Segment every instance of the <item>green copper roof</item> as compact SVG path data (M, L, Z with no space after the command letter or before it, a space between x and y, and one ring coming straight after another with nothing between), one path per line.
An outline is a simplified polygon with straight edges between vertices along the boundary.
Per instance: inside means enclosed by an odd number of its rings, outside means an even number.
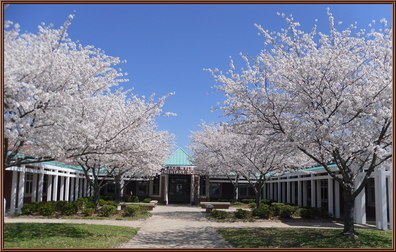
M66 168L76 170L82 171L82 168L79 166L68 164L63 163L55 161L48 161L46 162L42 162L42 164L51 165L63 168Z
M165 166L194 166L194 164L190 161L190 157L182 148L178 148L164 163Z

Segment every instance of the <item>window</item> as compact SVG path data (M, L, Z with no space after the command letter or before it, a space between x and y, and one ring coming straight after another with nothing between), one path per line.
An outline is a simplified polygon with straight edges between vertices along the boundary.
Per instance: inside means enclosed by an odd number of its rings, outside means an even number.
M25 173L25 194L29 195L32 194L33 186L33 173Z
M155 195L159 195L160 193L160 178L161 177L157 176L152 180L152 194Z
M328 199L328 181L326 180L320 180L321 186L321 197L322 201L325 201L325 203Z
M221 197L221 184L219 183L213 183L211 184L210 185L210 196L213 197Z
M200 193L199 191L200 196L205 196L206 194L206 177L204 176L200 176Z
M366 186L367 204L369 206L375 206L375 188L374 179L369 179L369 180Z
M146 181L142 181L137 183L137 195L140 196L147 196L148 194L148 182Z
M250 197L255 196L255 194L254 190L251 185L247 184L240 184L238 188L239 192L239 196L242 197Z
M106 193L109 194L115 194L115 183L108 183L106 186Z

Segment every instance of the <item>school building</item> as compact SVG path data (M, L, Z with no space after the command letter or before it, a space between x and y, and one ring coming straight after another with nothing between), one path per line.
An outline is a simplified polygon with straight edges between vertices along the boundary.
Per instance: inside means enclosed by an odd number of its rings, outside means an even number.
M131 196L137 196L141 198L150 198L165 204L188 204L197 205L200 201L217 200L232 200L234 187L228 177L223 175L216 175L202 176L195 171L195 167L187 153L183 149L179 148L164 162L161 174L153 178L130 178L126 175L121 182L123 188L122 193L124 197ZM4 173L3 184L3 190L6 214L20 213L23 204L38 201L55 201L59 200L72 201L82 197L92 196L93 192L80 167L53 161L7 168ZM279 202L327 209L328 213L335 218L343 218L343 204L342 187L321 166L317 166L291 173L269 176L262 191L263 198L269 199ZM383 166L373 172L366 187L358 196L355 201L355 222L362 224L369 222L375 222L377 228L385 230L392 229L393 204L392 177L391 167ZM239 199L256 197L249 183L241 178L238 183L238 193ZM101 191L102 195L112 195L116 192L113 178L103 177L110 182ZM334 170L336 165L330 165Z

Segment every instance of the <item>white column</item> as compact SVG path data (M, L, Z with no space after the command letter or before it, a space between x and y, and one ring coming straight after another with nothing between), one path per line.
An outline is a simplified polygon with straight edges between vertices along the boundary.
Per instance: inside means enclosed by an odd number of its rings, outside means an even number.
M302 194L302 181L297 181L297 202L298 206L302 206L303 205Z
M44 182L44 172L43 174L44 170L42 169L40 169L40 173L38 175L39 179L38 180L38 191L37 200L38 202L42 202L43 198Z
M14 214L16 209L15 207L16 205L17 192L18 178L18 173L17 171L13 171L12 174L12 185L11 192L10 209L10 214Z
M333 180L332 178L328 178L328 212L330 216L334 217L334 203L333 184Z
M295 181L294 181L292 182L291 183L291 202L292 204L296 204L295 193Z
M355 199L354 206L355 204L355 212L354 219L355 223L360 224L366 224L366 208L365 193L365 189L363 189Z
M60 178L60 195L59 200L63 201L64 200L65 182L65 178L66 177L62 176Z
M57 201L58 199L58 175L54 175L53 189L52 193L53 191L52 195L53 193L52 197L53 195L53 201Z
M75 191L74 200L78 199L79 195L79 189L80 191L79 183L80 185L80 180L77 176L75 179Z
M33 173L32 189L31 203L32 202L36 202L37 194L37 186L38 175L37 173Z
M316 204L317 202L317 207L320 208L322 207L321 192L321 180L316 180L316 197L317 195L316 199L317 201Z
M376 227L379 229L388 230L387 211L386 183L386 179L383 168L382 166L378 171L375 177L375 198L376 220Z
M51 175L47 175L47 201L51 201L52 197L52 180L53 176Z
M290 193L291 189L290 188L290 183L292 183L288 181L287 183L286 181L286 196L287 194L286 199L286 203L291 203L291 197Z
M394 219L393 212L393 201L392 180L392 175L388 176L388 181L387 185L388 191L388 199L389 215L389 219L390 229L393 230L393 217Z
M67 174L66 181L65 192L65 196L64 200L66 201L70 201L69 193L70 191L70 177L68 175L70 174Z
M282 197L281 193L282 189L281 191L281 182L280 182L278 177L277 186L277 202L281 202L281 195Z
M70 189L71 189L70 194L70 201L74 201L75 199L75 178L71 178L71 182Z
M315 180L312 179L313 175L312 173L311 178L311 207L316 207L316 199L315 201L316 196L315 193L316 189L315 184Z
M24 172L25 166L22 166L23 171L21 172L20 173L18 187L18 197L17 212L20 213L24 202L25 184L25 170Z
M164 196L165 200L165 204L168 205L168 184L169 176L167 173L165 176L165 198ZM209 188L210 187L206 188L207 193L209 196Z
M340 218L340 189L339 182L335 180L334 181L334 196L335 212L335 218Z
M307 185L308 183L307 182L309 181L305 180L303 181L302 182L302 198L303 206L307 206L308 202L307 204L308 200L307 200L308 198L308 185Z

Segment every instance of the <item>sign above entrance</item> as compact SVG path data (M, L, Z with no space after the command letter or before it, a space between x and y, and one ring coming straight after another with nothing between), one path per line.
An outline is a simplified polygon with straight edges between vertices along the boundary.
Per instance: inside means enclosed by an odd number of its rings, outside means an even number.
M194 173L194 169L193 167L189 167L173 166L168 166L164 168L163 173L168 174L175 174L186 175L190 175Z

